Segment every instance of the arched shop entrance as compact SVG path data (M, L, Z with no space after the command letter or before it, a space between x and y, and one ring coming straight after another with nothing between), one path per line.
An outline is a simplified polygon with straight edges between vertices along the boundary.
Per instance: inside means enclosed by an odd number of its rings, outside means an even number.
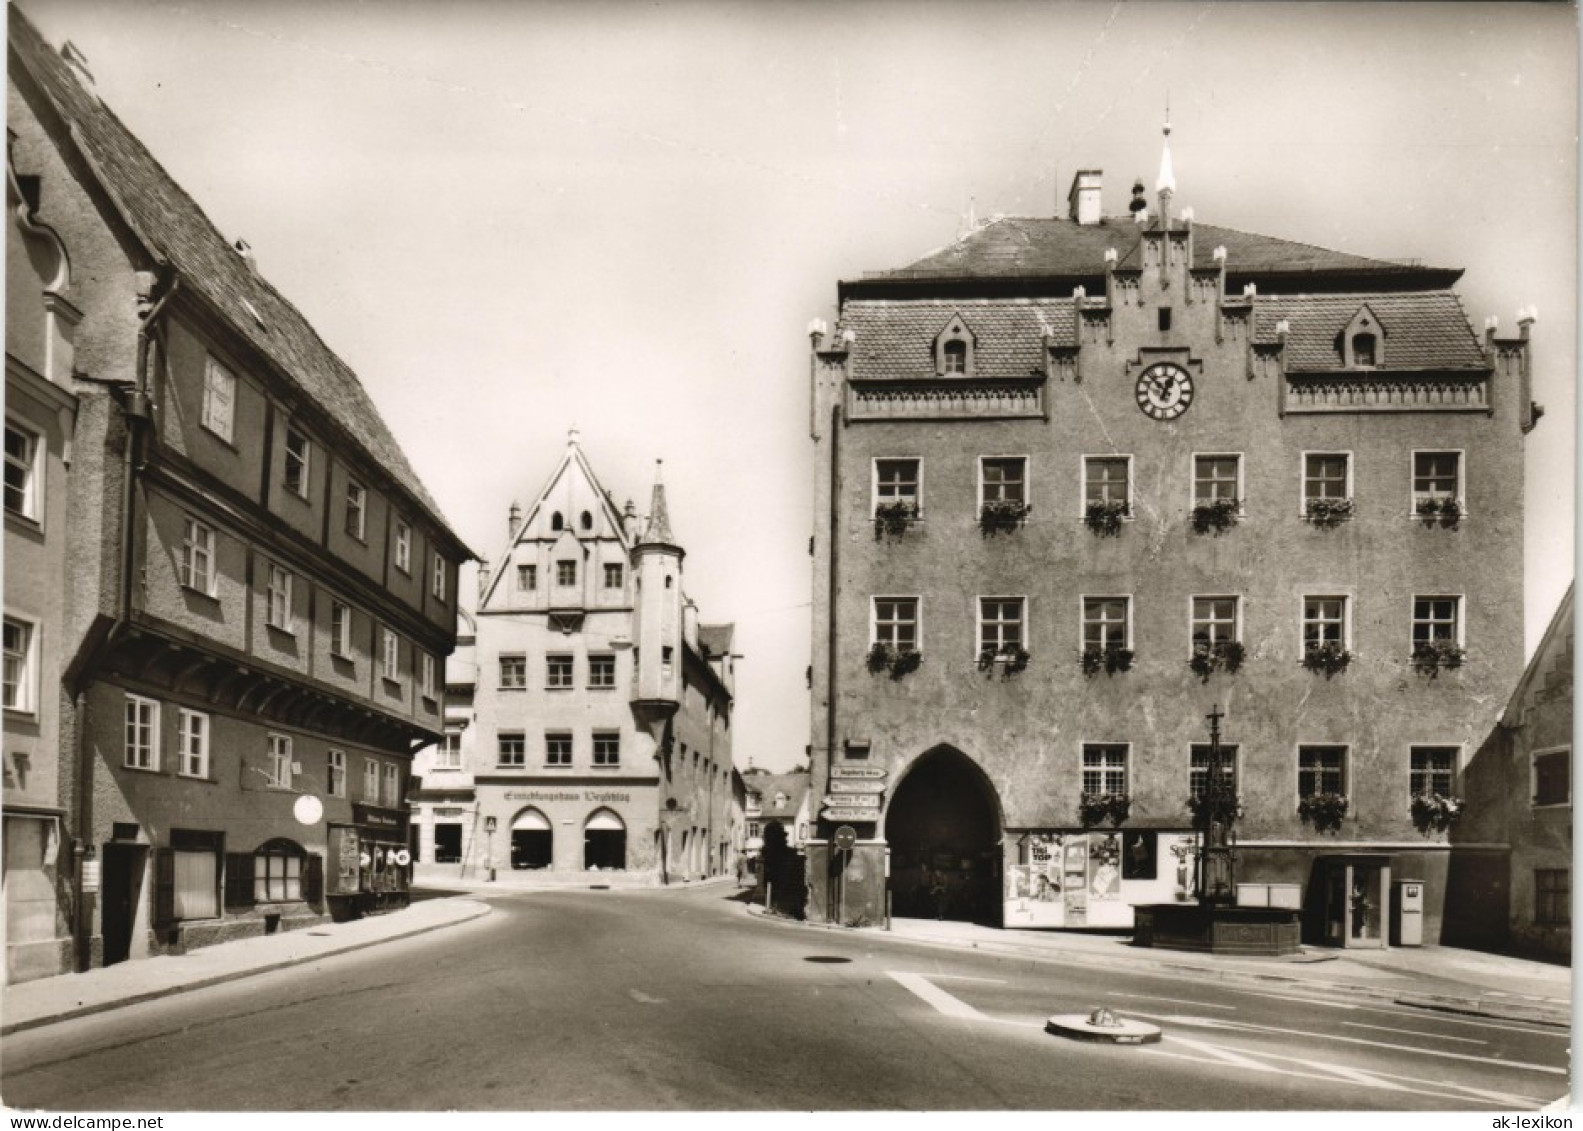
M940 918L998 924L1001 899L999 865L1001 833L998 798L982 771L960 751L944 746L929 750L916 761L897 786L885 820L885 836L891 852L891 890L893 915L906 918Z
M584 869L619 870L626 868L626 829L619 816L606 808L595 812L586 823L584 839Z
M553 831L549 820L537 809L528 809L519 814L513 822L511 831L510 864L513 869L542 869L551 867L553 860Z

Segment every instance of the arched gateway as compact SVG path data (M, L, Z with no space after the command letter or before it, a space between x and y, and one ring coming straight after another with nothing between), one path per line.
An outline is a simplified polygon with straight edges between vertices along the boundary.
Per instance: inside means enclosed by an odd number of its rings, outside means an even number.
M891 852L890 888L893 914L899 917L940 918L998 924L1001 901L1000 859L1002 834L998 795L981 769L969 758L947 745L928 750L914 762L896 787L885 818L885 837Z

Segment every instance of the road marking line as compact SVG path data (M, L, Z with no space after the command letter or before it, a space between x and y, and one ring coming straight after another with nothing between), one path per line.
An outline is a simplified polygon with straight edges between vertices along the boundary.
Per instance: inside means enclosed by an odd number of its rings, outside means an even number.
M1565 1076L1567 1069L1518 1061L1403 1045L1367 1039L1280 1027L1259 1025L1218 1019L1175 1015L1164 1015L1132 1010L1126 1012L1159 1021L1207 1028L1254 1033L1276 1033L1402 1051L1416 1054Z
M944 979L995 984L1006 984L1006 980L1002 979L988 978L955 974L933 972L927 975L917 975L934 979Z
M1451 1036L1416 1030L1408 1030L1348 1021L1342 1021L1342 1025L1367 1029L1415 1036L1439 1040L1486 1045L1490 1042L1477 1039Z
M1196 1049L1206 1054L1213 1059L1252 1070L1266 1072L1283 1072L1279 1068L1253 1059L1218 1045L1173 1035L1169 1038L1173 1043Z
M1135 999L1170 1002L1193 1005L1200 1008L1207 1008L1231 1011L1236 1011L1237 1007L1233 1006L1151 995L1128 993L1117 991L1106 991L1107 995Z
M932 1006L939 1012L947 1016L962 1020L984 1021L991 1020L973 1007L934 985L924 975L886 971L887 975Z
M1463 1025L1569 1040L1571 1035L1569 1029L1538 1028L1492 1020L1451 1016L1436 1010L1391 1008L1374 1005L1340 1003L1316 998L1272 994L1229 987L1223 987L1232 993L1269 998L1287 1003L1314 1004L1347 1011L1365 1011L1432 1021L1436 1023Z
M1464 1085L1454 1081L1426 1079L1371 1069L1369 1073L1376 1077L1465 1091L1495 1103L1508 1106L1525 1105L1540 1105L1546 1101L1533 1097ZM1294 1063L1332 1069L1338 1067L1325 1062L1308 1061L1302 1058L1262 1051L1258 1054L1277 1060L1286 1060Z

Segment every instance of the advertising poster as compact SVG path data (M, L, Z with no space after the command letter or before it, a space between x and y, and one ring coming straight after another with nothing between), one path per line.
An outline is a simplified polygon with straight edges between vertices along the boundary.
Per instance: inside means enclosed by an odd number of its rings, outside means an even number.
M1118 902L1121 897L1121 859L1122 855L1121 836L1116 833L1089 833L1088 884L1090 901L1100 903Z
M1065 924L1063 892L1063 842L1061 834L1028 834L1020 844L1020 862L1007 868L1005 899L1005 924L1009 927L1058 927Z
M1084 926L1087 922L1087 907L1088 839L1081 835L1075 835L1067 839L1063 847L1063 892L1066 926Z
M1137 831L1124 831L1122 835L1122 879L1127 880L1155 880L1158 872L1157 847L1157 835L1151 832Z
M359 889L359 840L355 829L345 827L331 826L328 830L328 856L327 895L356 894Z

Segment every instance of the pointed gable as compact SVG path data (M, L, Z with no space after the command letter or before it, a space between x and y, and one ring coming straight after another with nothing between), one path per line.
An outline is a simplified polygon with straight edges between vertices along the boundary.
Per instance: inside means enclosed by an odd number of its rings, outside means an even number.
M590 579L586 575L600 556L624 562L630 543L623 519L580 448L574 433L562 458L512 533L509 542L497 560L501 563L480 599L480 609L503 601L516 585L520 565L534 569L533 592L549 592L555 604L568 587L558 585L555 563L560 560L577 561L577 589L583 593ZM591 549L597 543L609 544L615 550L598 556Z

